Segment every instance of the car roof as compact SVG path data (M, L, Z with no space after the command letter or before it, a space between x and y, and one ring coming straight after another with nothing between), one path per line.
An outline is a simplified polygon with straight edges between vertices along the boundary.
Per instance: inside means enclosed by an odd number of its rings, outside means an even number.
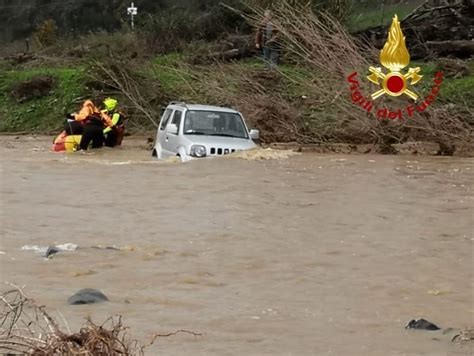
M187 110L196 111L215 111L233 113L238 113L236 114L240 113L234 109L229 108L225 107L212 106L208 105L192 104L186 104L182 103L184 104L173 104L169 105L170 107L179 108L186 108Z

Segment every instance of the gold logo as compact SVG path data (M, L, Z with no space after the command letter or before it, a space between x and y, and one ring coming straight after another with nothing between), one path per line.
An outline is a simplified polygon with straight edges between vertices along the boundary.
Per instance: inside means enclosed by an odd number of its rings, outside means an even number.
M385 75L380 67L370 67L369 70L371 73L367 78L374 84L380 85L379 80L382 80L382 88L371 95L374 100L385 94L395 97L405 94L414 100L418 100L418 95L407 88L408 81L411 80L410 84L413 85L419 82L423 76L419 75L420 67L413 68L409 68L407 74L402 74L401 70L409 65L410 61L410 55L406 47L405 38L401 29L400 23L397 15L395 15L390 28L387 40L380 54L380 63L390 71Z

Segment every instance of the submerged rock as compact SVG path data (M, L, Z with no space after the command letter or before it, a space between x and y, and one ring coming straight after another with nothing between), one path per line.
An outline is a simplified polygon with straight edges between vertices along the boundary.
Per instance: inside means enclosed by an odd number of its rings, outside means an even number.
M58 248L54 247L48 247L48 248L44 255L45 258L49 258L56 254L57 253L61 251Z
M73 305L91 304L103 302L110 300L101 292L99 290L86 288L88 289L83 289L79 291L72 296L68 300L68 304Z
M424 319L420 319L416 320L412 320L407 324L405 328L408 329L412 329L427 330L431 331L440 330L440 328L436 325Z

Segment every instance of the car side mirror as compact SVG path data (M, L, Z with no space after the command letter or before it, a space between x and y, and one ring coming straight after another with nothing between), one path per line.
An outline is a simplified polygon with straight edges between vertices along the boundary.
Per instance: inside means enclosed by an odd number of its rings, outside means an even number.
M177 135L178 133L178 128L176 124L169 124L166 130L167 133L170 134Z
M253 129L251 129L249 135L250 133L250 138L253 140L258 140L260 139L260 135L259 130Z

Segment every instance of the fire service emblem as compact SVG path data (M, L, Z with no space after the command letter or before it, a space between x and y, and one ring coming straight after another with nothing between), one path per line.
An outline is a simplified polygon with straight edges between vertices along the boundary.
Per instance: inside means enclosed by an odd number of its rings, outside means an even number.
M374 100L385 94L395 97L405 94L414 100L418 100L418 95L412 91L408 89L408 81L412 86L419 82L422 78L419 67L409 69L404 75L401 70L408 66L410 62L410 55L406 47L405 39L397 15L394 16L390 29L387 40L380 54L380 63L390 71L386 75L380 67L370 67L369 70L371 73L367 78L373 83L377 85L382 81L382 88L371 95Z
M350 97L354 105L364 110L369 114L374 114L377 119L388 119L393 120L413 117L416 112L420 113L425 111L436 99L440 91L444 78L443 72L437 71L434 76L430 93L420 100L417 93L409 89L423 79L419 67L404 69L410 65L410 55L406 46L405 39L397 15L395 15L389 30L387 41L380 53L380 62L389 72L383 71L381 67L369 67L370 74L367 79L381 88L370 95L365 95L362 90L357 71L354 72L347 77L347 82L349 83ZM412 100L405 108L384 106L390 102L376 104L375 100L384 95L395 97L399 97L405 95ZM399 104L404 101L400 101L392 104Z

